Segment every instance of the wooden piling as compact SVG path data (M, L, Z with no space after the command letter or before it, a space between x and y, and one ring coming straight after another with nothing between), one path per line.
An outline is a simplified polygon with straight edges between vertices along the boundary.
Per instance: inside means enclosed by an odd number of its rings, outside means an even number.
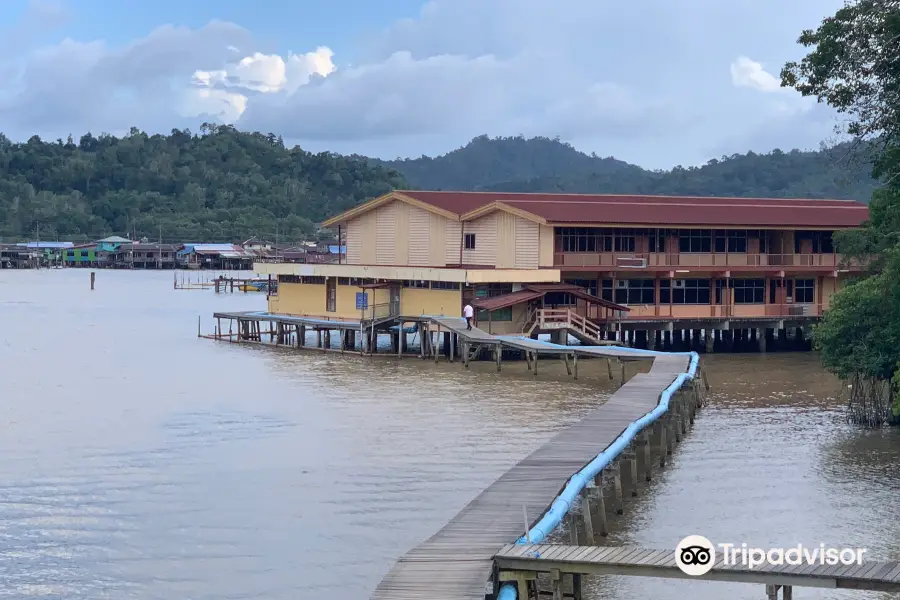
M95 289L95 282L96 276L95 272L92 271L90 274L90 289L93 290Z
M594 530L591 512L591 488L587 487L582 490L581 498L582 520L586 534L586 540L588 545L592 545L595 541L594 536Z

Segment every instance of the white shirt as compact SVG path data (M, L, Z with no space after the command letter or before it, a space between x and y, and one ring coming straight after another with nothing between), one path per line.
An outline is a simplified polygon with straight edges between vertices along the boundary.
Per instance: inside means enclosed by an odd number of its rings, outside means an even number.
M471 305L466 305L463 310L464 316L466 318L472 318L474 313L474 311Z

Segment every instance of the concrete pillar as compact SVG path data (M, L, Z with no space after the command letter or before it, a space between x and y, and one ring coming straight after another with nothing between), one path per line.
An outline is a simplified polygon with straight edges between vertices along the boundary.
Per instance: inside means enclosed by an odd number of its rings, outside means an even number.
M551 342L555 344L562 345L568 345L568 335L567 331L563 330L556 330L551 333Z
M443 337L443 352L445 356L449 359L450 358L451 344L450 340L452 335L448 332L444 332Z
M683 343L683 330L677 329L672 332L672 341L673 349L680 349Z
M617 515L622 515L624 511L622 484L622 478L621 473L622 469L621 458L617 461L618 463L619 469L613 471L613 506Z
M758 342L759 351L764 354L767 350L767 328L761 328L756 330L756 338Z
M594 542L594 529L591 512L591 495L590 488L586 488L582 491L581 498L582 520L586 534L587 544L591 546Z
M784 328L780 328L778 331L778 337L777 346L780 348L787 348L787 330Z
M663 332L663 349L667 351L672 349L672 332L668 331L668 330Z
M712 353L714 350L714 334L712 329L707 329L704 334L705 340L705 349L707 353Z

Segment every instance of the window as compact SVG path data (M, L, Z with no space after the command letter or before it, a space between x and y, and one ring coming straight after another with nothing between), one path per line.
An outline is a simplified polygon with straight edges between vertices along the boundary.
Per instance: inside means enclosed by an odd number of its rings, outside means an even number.
M74 259L74 251L72 250L68 250L67 252L67 256L69 257L73 257Z
M278 275L278 283L280 284L284 283L295 284L302 283L300 276L296 275Z
M679 279L673 280L665 279L660 281L660 304L670 303L675 304L710 304L710 281L707 279Z
M350 285L350 278L344 277L340 277L338 278L337 279L337 284L340 285Z
M711 230L679 230L679 251L683 253L707 253L711 252L712 244L712 239Z
M505 308L499 309L490 312L486 310L481 310L477 311L476 319L480 325L489 321L493 322L500 321L512 321L512 307Z
M601 298L610 302L613 302L613 283L611 279L605 279L601 281Z
M547 292L544 297L544 305L552 307L567 306L572 306L576 304L576 300L574 296L565 292Z
M169 258L169 252L162 252L161 256L163 257L161 258Z
M795 282L795 292L794 303L814 303L814 297L815 279L797 279Z
M577 286L583 289L588 293L594 296L597 296L598 288L598 281L595 279L583 280L585 279L572 279L570 280L565 280L565 283Z
M402 287L406 288L427 289L429 288L429 281L413 280L403 280L402 283Z
M832 235L832 231L795 231L795 253L800 254L812 253L819 254L823 253L830 254L834 252Z
M475 233L466 233L464 236L464 246L466 250L470 250L475 249Z
M636 304L655 304L655 279L630 279L616 281L615 297L614 302L627 305Z
M635 240L635 231L626 229L615 229L613 234L614 248L615 252L634 252L636 247Z
M765 295L765 279L730 279L730 286L733 290L735 304L763 304Z
M436 290L460 290L460 282L453 282L431 281L431 289Z
M326 283L326 278L322 276L301 276L301 280L300 283L309 284L315 284L322 285Z
M732 230L726 232L727 244L727 252L732 253L747 253L747 231L736 231Z
M649 230L649 245L648 250L652 253L666 253L666 240L669 234L669 231L664 229Z

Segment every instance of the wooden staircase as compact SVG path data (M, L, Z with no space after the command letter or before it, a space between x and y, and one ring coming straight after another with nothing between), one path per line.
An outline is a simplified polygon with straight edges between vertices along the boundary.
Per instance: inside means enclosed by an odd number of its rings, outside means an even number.
M603 330L597 325L574 312L568 309L536 309L529 315L523 333L529 336L536 331L542 333L562 330L572 335L584 344L604 345L609 343L605 338Z

